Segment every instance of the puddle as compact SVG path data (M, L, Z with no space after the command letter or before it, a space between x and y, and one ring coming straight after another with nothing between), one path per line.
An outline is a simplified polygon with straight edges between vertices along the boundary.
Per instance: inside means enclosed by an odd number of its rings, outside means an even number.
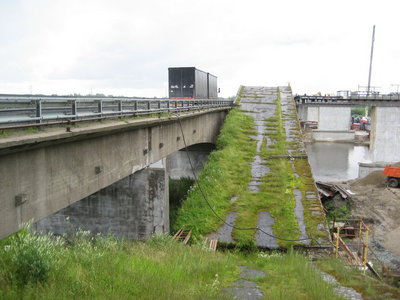
M293 191L296 201L295 214L297 218L298 224L299 229L301 234L299 239L307 239L308 237L307 232L306 234L306 229L304 221L304 208L302 202L302 192L297 189L293 190ZM303 240L305 241L300 241L300 243L305 244L310 244L311 240Z
M216 233L213 233L208 236L209 239L218 239L218 241L228 243L233 243L234 241L232 237L232 234L233 228L224 223L219 229ZM233 226L234 226L236 218L237 218L237 213L235 212L230 212L226 217L226 218L225 222Z
M259 213L259 217L257 225L257 227L269 234L268 235L263 232L261 231L257 231L256 234L256 245L259 247L271 249L278 249L279 247L276 239L270 236L269 235L275 235L273 234L272 225L273 225L275 220L271 217L269 213L265 211Z

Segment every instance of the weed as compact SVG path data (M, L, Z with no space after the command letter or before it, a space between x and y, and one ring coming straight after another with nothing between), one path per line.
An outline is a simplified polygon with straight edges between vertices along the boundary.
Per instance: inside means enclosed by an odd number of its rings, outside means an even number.
M11 130L0 130L0 138L4 138L10 136L11 134Z
M183 204L178 213L178 217L175 225L172 229L176 230L180 228L192 228L194 236L206 234L216 230L221 225L221 221L214 215L209 206L209 204L220 217L226 215L231 205L230 199L235 195L241 195L247 188L247 184L251 178L251 171L250 162L255 154L256 150L256 141L248 137L248 133L253 133L254 123L251 117L244 114L235 109L229 112L217 141L217 150L211 153L198 178L202 191L196 186L189 192L187 200ZM208 203L204 200L203 193L207 199Z
M194 180L188 177L177 179L173 179L169 178L169 199L170 207L169 205L170 219L170 223L172 229L175 224L179 209L182 205L184 200L185 200L190 189L194 185Z
M1 241L0 248L0 277L4 277L9 282L18 286L23 286L32 282L43 282L47 279L49 271L56 265L57 261L55 250L56 244L61 244L61 240L55 239L51 240L50 236L38 236L31 233L29 224L26 227L17 233L10 237Z

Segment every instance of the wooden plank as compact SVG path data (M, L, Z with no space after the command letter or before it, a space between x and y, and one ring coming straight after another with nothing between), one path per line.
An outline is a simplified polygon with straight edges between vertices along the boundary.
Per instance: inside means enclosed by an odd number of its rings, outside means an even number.
M295 158L306 159L309 157L306 155L270 155L269 158L289 158L287 159Z
M181 234L183 230L184 229L179 229L175 234L173 237L173 240L179 239L178 238Z
M187 244L187 243L189 240L191 236L192 230L188 231L186 231L185 234L186 234L184 239L183 240L183 244Z
M210 249L214 251L215 252L217 248L217 244L218 240L214 239L212 240L210 240Z

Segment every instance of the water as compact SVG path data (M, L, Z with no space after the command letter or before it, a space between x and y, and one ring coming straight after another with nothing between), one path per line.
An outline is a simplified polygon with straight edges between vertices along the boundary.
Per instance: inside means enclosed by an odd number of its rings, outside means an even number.
M358 162L371 162L369 147L364 145L358 145L343 143L315 142L311 144L306 144L307 151L309 156L309 160L315 180L324 182L329 181L344 181L356 178L358 177Z

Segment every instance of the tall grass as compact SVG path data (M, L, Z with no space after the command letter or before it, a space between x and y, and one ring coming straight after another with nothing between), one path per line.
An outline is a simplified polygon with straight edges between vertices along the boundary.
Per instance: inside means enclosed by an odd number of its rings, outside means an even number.
M364 274L364 272L355 267L345 266L342 261L333 257L325 257L317 262L317 266L322 270L334 276L339 281L341 285L353 288L360 293L361 293L364 299L400 299L400 289L390 286L383 282Z
M197 186L189 192L187 199L178 213L177 221L173 229L185 228L192 229L195 236L203 235L216 230L223 222L215 216L209 206L210 205L217 214L223 218L229 211L232 204L229 200L234 196L241 195L247 188L247 184L251 178L251 169L250 164L256 151L256 144L254 140L247 136L253 132L254 122L252 118L244 114L235 108L228 115L217 141L217 150L211 153L199 176L198 181L201 187L201 191Z
M20 233L2 241L0 247L0 299L217 299L224 298L224 287L235 286L235 282L241 278L239 265L262 271L267 275L249 280L255 281L267 299L342 299L335 295L332 286L326 283L311 265L306 257L293 251L286 253L228 252L220 253L210 252L203 244L199 243L189 246L179 243L164 235L155 236L145 243L141 242L134 243L109 237L92 236L89 232L79 232L75 235L62 239L49 236L37 236L25 230ZM381 294L389 292L397 298L396 290L377 288L376 281L366 281L360 273L350 272L338 261L330 261L321 263L336 275L338 279L359 289L365 289L366 295L372 299L378 299Z
M259 280L259 283L263 289L265 294L265 299L280 299L284 300L291 299L343 299L335 294L332 286L324 281L319 273L310 264L307 257L294 251L290 251L287 253L258 253L256 257L248 257L249 261L257 268L263 270L267 275L268 280Z
M171 227L174 227L178 214L178 212L187 196L188 192L192 187L194 183L194 180L188 177L184 177L179 179L175 179L169 178L169 214Z
M146 243L134 243L119 241L113 238L92 237L87 232L81 232L70 240L68 245L48 237L39 237L29 233L24 234L24 239L17 241L13 238L0 248L0 299L157 299L213 299L217 298L220 288L227 285L237 274L238 270L233 256L229 254L220 254L207 251L199 245L186 246L174 241L169 236L157 236ZM21 261L28 270L24 272L30 276L16 277L21 270L9 261L7 254L10 251L15 253L13 263ZM46 248L49 253L41 255L36 253L41 248ZM45 277L35 271L37 269L45 271ZM26 259L28 253L33 253L34 259ZM39 259L41 267L37 268L35 261Z

